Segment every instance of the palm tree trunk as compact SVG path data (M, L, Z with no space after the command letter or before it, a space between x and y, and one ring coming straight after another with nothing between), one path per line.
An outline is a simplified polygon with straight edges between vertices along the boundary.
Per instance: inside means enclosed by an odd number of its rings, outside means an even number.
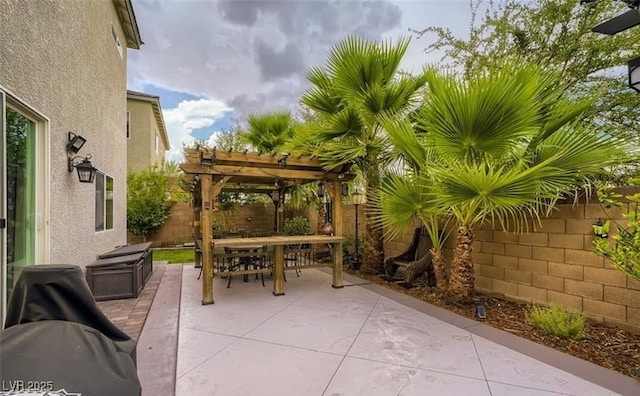
M457 233L456 246L452 263L450 282L447 293L447 297L456 302L464 304L471 304L474 292L474 275L472 255L473 250L472 245L474 236L471 228L467 226L459 226Z
M436 289L444 293L447 289L449 284L449 280L446 271L446 265L444 257L441 250L433 248L429 250L430 253L436 279Z
M365 206L365 215L366 221L364 239L363 260L360 271L367 274L382 274L384 271L383 261L384 263L384 255L383 232L382 227L375 227L375 217L371 210L368 210L372 200L368 200ZM367 191L367 196L372 197L374 192L378 190L380 183L380 177L378 165L372 162L366 171Z

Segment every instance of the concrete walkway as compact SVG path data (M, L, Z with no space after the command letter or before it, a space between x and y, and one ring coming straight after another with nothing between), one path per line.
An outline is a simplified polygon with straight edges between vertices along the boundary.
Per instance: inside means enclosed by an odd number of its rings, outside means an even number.
M465 318L377 285L351 285L341 289L331 289L331 274L320 270L304 270L299 278L288 272L284 296L271 296L271 284L263 288L259 281L242 282L240 277L233 278L230 289L226 289L226 280L214 279L214 305L201 306L201 283L196 280L199 271L191 265L167 267L140 338L138 349L138 367L144 395L169 394L174 379L177 396L220 395L294 395L298 396L347 395L640 395L640 383L628 377ZM346 276L352 282L363 282L359 279ZM170 371L175 366L175 377Z

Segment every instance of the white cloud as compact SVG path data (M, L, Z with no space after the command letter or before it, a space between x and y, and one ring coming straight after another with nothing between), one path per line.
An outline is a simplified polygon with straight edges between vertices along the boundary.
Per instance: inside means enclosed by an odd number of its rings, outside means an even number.
M309 67L324 65L330 47L348 35L355 34L372 39L394 39L411 34L409 28L420 29L430 26L450 27L455 35L463 35L468 29L470 12L467 0L428 0L414 1L392 0L369 1L363 0L221 0L217 1L137 0L134 7L144 46L138 51L128 51L128 88L140 91L148 84L210 100L182 102L177 109L165 109L165 118L172 147L168 158L179 159L182 142L193 143L192 130L212 125L226 111L231 111L242 123L249 113L279 110L296 111L300 98L309 85L304 75ZM418 72L425 62L438 63L439 55L426 55L423 51L434 37L424 37L413 41L401 65L405 70Z
M182 161L182 155L181 150L183 144L191 145L195 141L191 134L193 130L212 126L218 120L223 117L225 113L232 110L222 102L210 99L201 99L197 100L182 101L175 109L164 109L163 114L170 140L171 148L167 156L168 160Z
M380 39L384 33L399 28L402 14L398 5L388 0L374 1L343 1L325 0L303 1L232 0L212 1L161 1L141 0L134 3L136 15L144 45L140 51L129 51L129 87L138 87L149 84L202 97L219 99L231 107L239 118L243 119L251 112L294 108L307 86L305 73L310 66L324 64L328 48L351 33L374 39Z

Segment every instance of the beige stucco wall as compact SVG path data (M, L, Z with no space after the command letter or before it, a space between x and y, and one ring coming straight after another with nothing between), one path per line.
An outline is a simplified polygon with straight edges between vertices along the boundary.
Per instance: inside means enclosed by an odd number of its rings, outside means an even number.
M6 90L49 119L45 146L50 155L50 163L48 167L49 191L39 191L48 195L50 208L44 223L49 229L49 262L85 265L94 261L96 255L126 242L126 139L125 132L126 96L126 42L112 0L79 1L75 0L42 1L0 0L0 89ZM95 167L114 178L114 229L96 233L94 216L95 198L95 185L78 183L77 174L66 172L66 145L68 131L82 135L88 140L79 155L92 154L92 162ZM123 46L123 59L119 54L112 36L112 24Z
M128 168L137 171L150 167L149 166L162 164L167 147L165 147L164 143L159 134L161 129L153 111L152 103L147 101L137 100L129 98L127 101L127 109L130 113L130 138L128 142L127 150ZM156 153L155 146L156 133L159 138L159 149Z

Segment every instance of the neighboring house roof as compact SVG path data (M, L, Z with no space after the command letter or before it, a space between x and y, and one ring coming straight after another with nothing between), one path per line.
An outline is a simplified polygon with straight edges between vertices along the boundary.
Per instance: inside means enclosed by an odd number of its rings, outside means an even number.
M170 145L168 137L160 103L159 96L156 96L130 90L127 90L127 98L129 99L150 102L152 106L156 120L159 126L160 130L160 134L166 148L169 149Z
M124 31L127 45L128 48L135 49L139 49L143 43L139 31L131 1L132 0L113 0L121 24Z

